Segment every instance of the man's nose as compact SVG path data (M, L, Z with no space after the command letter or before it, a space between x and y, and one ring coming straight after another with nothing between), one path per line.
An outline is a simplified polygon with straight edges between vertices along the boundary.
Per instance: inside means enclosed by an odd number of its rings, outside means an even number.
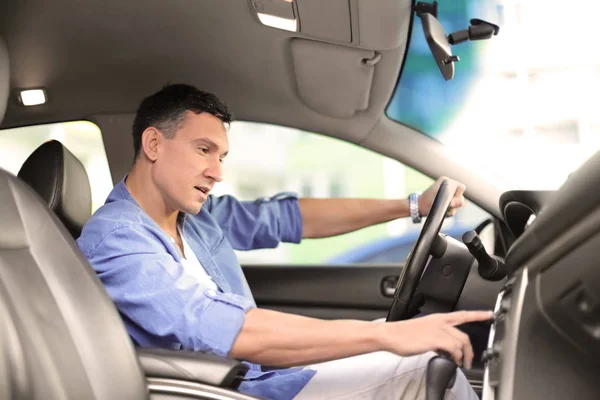
M205 176L215 181L216 182L220 182L223 180L222 173L222 165L219 159L215 162L212 162L205 171Z

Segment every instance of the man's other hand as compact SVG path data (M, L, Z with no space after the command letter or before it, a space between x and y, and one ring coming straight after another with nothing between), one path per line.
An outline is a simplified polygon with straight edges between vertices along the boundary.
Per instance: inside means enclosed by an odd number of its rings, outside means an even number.
M428 215L442 182L447 179L456 183L457 189L452 200L448 211L447 216L455 216L457 209L463 206L465 200L463 195L467 186L459 182L454 181L446 177L442 176L424 192L422 194L419 198L419 210L421 215L424 216Z
M410 356L432 351L445 351L450 354L457 364L466 368L471 368L474 354L468 335L459 330L455 326L471 322L490 320L494 314L490 311L459 311L445 314L434 314L405 321L381 323L379 339L385 350L403 356Z

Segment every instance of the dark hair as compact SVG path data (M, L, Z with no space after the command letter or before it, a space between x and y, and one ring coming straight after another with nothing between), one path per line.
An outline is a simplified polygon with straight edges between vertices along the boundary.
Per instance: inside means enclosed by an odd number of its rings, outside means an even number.
M186 113L190 111L198 114L205 112L211 114L227 124L233 121L233 116L228 107L213 94L185 84L172 84L164 87L156 93L144 99L140 104L137 110L132 129L134 148L134 161L141 150L142 134L147 128L152 126L160 130L166 138L172 138L185 119Z

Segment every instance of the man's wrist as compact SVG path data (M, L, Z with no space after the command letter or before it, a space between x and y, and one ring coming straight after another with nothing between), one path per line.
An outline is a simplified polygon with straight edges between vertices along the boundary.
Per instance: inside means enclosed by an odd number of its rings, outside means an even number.
M372 337L373 345L376 350L374 351L389 351L390 349L389 340L390 342L390 333L388 329L387 323L377 321L379 322L373 322Z

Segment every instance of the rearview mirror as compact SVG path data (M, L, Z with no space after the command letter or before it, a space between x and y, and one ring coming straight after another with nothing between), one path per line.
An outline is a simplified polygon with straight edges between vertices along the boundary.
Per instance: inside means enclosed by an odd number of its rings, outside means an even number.
M466 29L455 32L448 35L437 18L437 0L432 3L418 2L415 7L416 15L421 18L423 31L430 50L443 76L446 81L453 79L455 69L454 62L460 61L459 57L452 54L451 45L455 45L470 40L486 40L498 34L500 28L496 25L480 19L470 19L470 26Z
M459 60L458 56L453 56L451 46L448 40L444 29L436 17L429 13L424 13L420 15L422 21L422 25L424 34L429 47L443 76L446 81L453 79L455 70L454 66L454 62Z

